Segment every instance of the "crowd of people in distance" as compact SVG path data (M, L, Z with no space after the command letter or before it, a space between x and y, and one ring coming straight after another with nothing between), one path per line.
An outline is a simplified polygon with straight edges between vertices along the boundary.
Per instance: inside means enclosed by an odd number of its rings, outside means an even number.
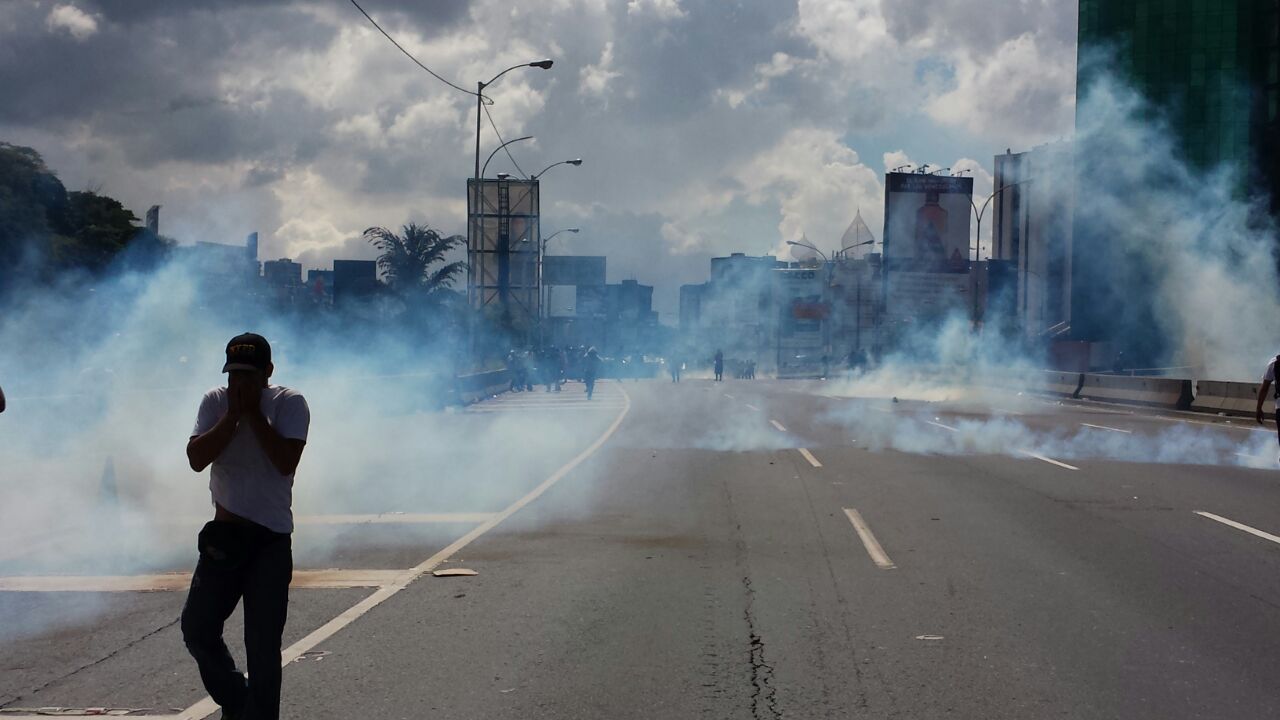
M599 377L601 360L595 348L576 347L562 348L555 346L548 346L539 352L532 349L522 352L512 349L507 355L506 366L510 374L510 392L532 392L537 385L545 386L545 392L560 392L565 384L571 380L583 381L589 398L593 395L595 380Z

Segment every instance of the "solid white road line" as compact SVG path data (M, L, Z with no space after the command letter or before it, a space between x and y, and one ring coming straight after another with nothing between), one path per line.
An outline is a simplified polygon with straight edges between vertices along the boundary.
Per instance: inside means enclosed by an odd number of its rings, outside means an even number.
M889 558L858 511L853 508L842 508L849 519L863 543L870 557L877 566L882 569L896 569L896 565Z
M933 421L925 421L929 424L952 432L958 432L957 428L946 425L939 422Z
M754 411L759 411L759 408L751 404L746 404L746 407Z
M1044 456L1027 450L1017 450L1018 453L1053 465L1077 472L1079 468Z
M509 517L535 500L598 450L617 431L630 408L630 399L625 390L619 388L627 404L609 427L589 446L523 497L415 567L403 572L391 585L382 587L358 603L282 651L282 667L286 667L303 654L331 637L406 587L419 577L433 570L440 564ZM181 712L179 720L201 720L219 709L218 705L208 696Z
M1221 516L1203 511L1193 511L1198 515L1229 526L1275 543L1280 544L1280 537Z
M777 429L782 432L787 432L787 430L782 424L775 420L769 420L773 426Z
M1112 427L1081 422L1080 425L1086 427L1103 430L1127 434L1132 434L1132 430L1121 429Z
M822 467L822 463L818 461L808 449L804 448L797 448L798 451L813 467L817 468Z

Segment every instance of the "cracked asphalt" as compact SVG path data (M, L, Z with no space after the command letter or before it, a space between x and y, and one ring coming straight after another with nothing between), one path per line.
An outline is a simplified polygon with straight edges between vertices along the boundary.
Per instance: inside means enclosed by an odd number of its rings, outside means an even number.
M827 385L799 382L654 382L605 384L600 407L575 407L572 398L502 397L483 403L488 418L517 413L531 422L572 425L574 439L510 484L513 502L606 430L629 396L630 410L609 440L539 497L449 557L448 566L477 570L476 577L421 577L286 667L283 700L286 718L1259 718L1279 716L1280 544L1195 513L1203 510L1252 528L1280 535L1280 489L1275 468L1024 456L1016 448L968 454L872 449L843 418L853 414L883 425L920 417L942 438L966 419L999 417L1048 432L1100 425L1135 438L1156 437L1171 425L1248 442L1254 431L1223 419L1010 396L998 404L829 397ZM182 593L2 593L0 621L40 627L0 649L0 710L41 706L150 708L152 714L174 714L204 695L173 626ZM395 539L384 526L364 542L332 543L317 567L337 557L341 567L397 567L429 557L467 530L452 526ZM286 646L373 593L372 588L294 590ZM879 568L843 510L855 507L896 567ZM494 509L453 506L394 510L464 512ZM495 452L523 453L495 438Z

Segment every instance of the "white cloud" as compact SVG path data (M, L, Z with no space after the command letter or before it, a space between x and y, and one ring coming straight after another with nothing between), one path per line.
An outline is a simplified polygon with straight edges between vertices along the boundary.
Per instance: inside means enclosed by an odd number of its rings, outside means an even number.
M94 16L71 4L59 4L53 8L46 19L46 26L52 32L64 32L68 33L77 40L85 40L98 32L98 21Z
M686 13L681 6L679 0L629 0L627 6L627 15L638 16L649 15L663 21L668 21L685 17Z
M995 52L976 56L963 54L956 58L954 88L929 100L927 111L937 122L962 126L975 134L1010 143L1029 144L1057 135L1068 134L1073 123L1075 75L1075 49L1059 44L1045 44L1030 32L1001 44Z
M612 41L606 42L597 63L583 67L579 74L579 89L581 93L599 98L605 97L609 91L610 84L622 74L617 71L613 70L614 60L614 46Z
M746 197L751 203L777 205L781 215L777 228L776 247L780 254L786 250L785 242L806 235L809 241L825 251L837 249L841 235L859 207L869 223L877 222L881 214L879 173L862 163L857 152L843 144L835 132L816 128L798 128L789 132L773 147L761 153L735 175L746 191Z

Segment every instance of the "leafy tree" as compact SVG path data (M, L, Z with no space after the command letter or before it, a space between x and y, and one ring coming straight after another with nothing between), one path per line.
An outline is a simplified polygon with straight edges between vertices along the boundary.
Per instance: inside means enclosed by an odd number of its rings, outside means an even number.
M60 266L100 270L106 267L118 254L122 252L139 233L138 218L117 200L91 192L68 192L66 212L62 222L68 234L74 241L59 249L56 260Z
M446 262L446 255L466 241L461 235L445 237L433 229L413 223L403 226L401 236L383 227L369 227L363 234L364 238L381 252L376 262L383 279L396 293L406 298L412 297L437 301L444 300L455 279L467 268L464 261Z
M67 208L67 193L62 183L47 167L39 153L33 149L0 142L0 266L12 270L18 262L34 259L39 250L47 250L47 242L66 231L63 221Z

